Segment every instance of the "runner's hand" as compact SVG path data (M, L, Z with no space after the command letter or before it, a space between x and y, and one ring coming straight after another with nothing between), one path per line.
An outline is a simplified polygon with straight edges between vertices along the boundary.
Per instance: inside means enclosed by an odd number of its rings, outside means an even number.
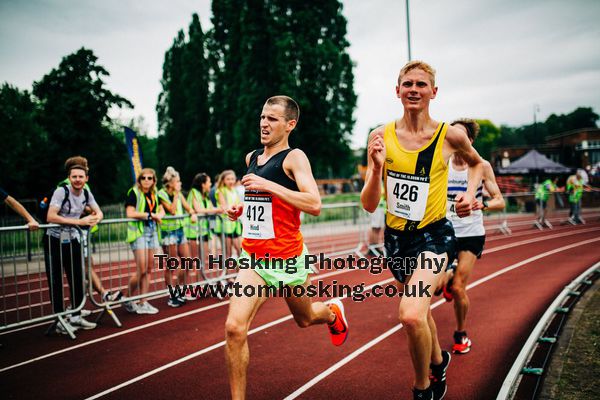
M384 160L385 162L386 152L383 137L383 132L378 132L371 135L369 139L368 148L368 157L371 159L373 167L379 169L383 168Z
M258 176L254 174L247 174L242 178L241 182L244 186L246 190L268 191L268 186L270 181L264 178Z
M466 193L462 193L457 195L456 199L455 210L457 215L461 218L471 215L473 200L472 196Z

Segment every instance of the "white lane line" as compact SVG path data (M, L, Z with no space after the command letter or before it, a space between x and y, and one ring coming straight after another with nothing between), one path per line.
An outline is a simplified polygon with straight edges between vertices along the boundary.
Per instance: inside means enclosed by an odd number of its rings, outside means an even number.
M402 328L402 324L399 324L362 346L319 374L292 393L284 399L289 400L295 399L319 382L366 351L371 348ZM595 238L565 246L543 253L537 255L502 269L476 281L468 285L466 289L470 289L497 277L505 273L545 257L580 246L595 242L600 241L600 238ZM430 306L433 310L445 302L445 300L440 300Z
M38 361L61 354L97 343L101 342L131 333L147 328L169 322L181 318L223 306L229 304L229 299L218 303L172 316L135 327L109 335L105 336L72 346L43 355L18 363L0 369L0 373ZM318 275L318 280L322 280L324 278L354 271L349 269L345 269L343 270L333 271L322 275Z
M86 400L91 400L96 399L151 376L161 372L167 369L209 352L225 345L225 340L176 360L131 379L116 386L109 388L104 391L87 398ZM294 318L291 314L257 327L248 332L248 336ZM394 281L394 278L390 278L385 280L377 282L371 285L365 286L363 293L370 290L377 285L382 285ZM336 299L345 300L339 297Z
M15 364L0 369L0 373L38 361L58 355L90 345L112 339L120 336L138 331L147 328L158 325L191 315L229 304L229 300L218 303L198 309L179 314L160 320L155 321L119 332L88 341L43 355ZM581 230L579 231L570 232L560 235L546 235L539 238L518 242L512 245L507 245L501 247L504 249L544 240L548 240L560 236L573 235L579 233L585 233ZM316 276L320 279L348 272L357 271L356 269L345 269L334 271ZM495 251L495 247L484 251L484 254ZM591 228L584 231L600 230L600 228Z
M600 230L600 226L595 228L588 228L573 230L564 233L559 231L558 233L548 234L541 237L528 239L484 250L483 254L501 250L524 244L532 243L544 240L549 240L554 238L579 234ZM51 301L46 301L44 302L20 307L19 310L26 310L32 307L35 307L43 305L49 305ZM340 270L317 276L322 277L331 276L331 274L336 275ZM510 237L513 237L531 235L532 231L525 234L517 234ZM162 278L149 282L152 283L163 282ZM11 309L5 310L5 312L13 312L17 310L15 307ZM486 241L487 243L495 238L487 238ZM118 288L119 289L125 289L126 285ZM509 237L503 237L495 239L504 239ZM7 333L9 332L0 333L0 336ZM348 272L345 268L343 271ZM65 300L69 298L66 296ZM110 290L116 289L115 287Z

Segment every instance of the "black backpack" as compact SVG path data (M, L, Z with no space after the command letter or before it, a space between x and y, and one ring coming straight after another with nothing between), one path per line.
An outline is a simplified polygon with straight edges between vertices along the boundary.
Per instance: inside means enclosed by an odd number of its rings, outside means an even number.
M47 217L49 206L54 191L48 191L50 196L46 196L40 201L36 216L42 224L48 224ZM67 184L62 184L57 187L61 187L64 189L65 195L60 207L60 211L68 202L68 208L70 212L71 204L69 198L70 191ZM87 205L89 201L89 193L88 189L83 188L85 197L84 204Z

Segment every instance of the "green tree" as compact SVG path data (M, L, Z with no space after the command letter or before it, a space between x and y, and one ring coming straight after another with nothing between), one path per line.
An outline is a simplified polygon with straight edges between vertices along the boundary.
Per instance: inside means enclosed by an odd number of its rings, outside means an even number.
M47 134L37 121L40 111L39 106L28 91L22 91L11 85L4 83L0 88L0 141L3 151L0 160L0 171L3 171L0 183L14 198L24 198L37 197L47 188L41 187L40 182L46 182L53 176L50 174L51 160L45 153L48 146Z
M351 117L357 101L353 86L353 65L347 53L346 24L340 1L328 0L315 4L301 1L261 0L226 0L212 2L214 28L210 32L211 66L213 71L214 91L211 98L213 131L219 136L225 166L243 170L243 156L249 151L259 146L258 127L260 110L266 98L278 94L289 95L300 104L301 114L298 126L290 138L291 146L303 149L309 156L316 176L346 175L353 173L352 156L349 144L354 121Z
M39 121L48 134L48 143L43 156L49 159L52 178L49 184L65 177L63 162L68 157L79 154L88 158L95 195L100 202L111 201L120 198L121 194L116 184L118 171L117 167L118 161L126 156L126 150L123 143L113 136L109 127L110 123L108 112L111 107L133 107L129 101L105 88L104 78L110 75L108 71L97 63L98 59L91 50L82 48L74 53L64 57L58 67L52 70L39 81L33 84L33 92L41 102L41 111Z
M279 69L278 74L283 77L281 86L282 92L288 94L297 100L301 108L301 114L298 126L290 140L293 147L300 147L308 154L316 177L347 176L353 173L352 154L349 144L354 122L352 115L356 105L356 97L353 86L353 64L347 52L349 44L346 38L346 23L341 2L337 0L325 0L317 4L298 0L287 1L274 0L273 15L280 33L276 35L279 58L277 65Z
M491 151L495 148L495 144L501 134L501 130L490 121L491 120L476 120L480 127L480 131L478 136L474 144L475 148L483 158L489 160L491 155Z
M208 36L209 58L208 58L211 69L211 78L214 88L210 96L211 112L211 119L210 124L211 130L218 139L218 146L221 157L220 169L232 168L241 173L241 160L233 158L239 155L233 145L234 141L234 127L238 110L238 97L244 89L244 83L239 69L243 53L241 47L241 32L242 26L240 17L242 8L246 5L246 0L213 0L211 21L213 26Z
M600 117L599 115L595 113L591 107L579 107L568 114L564 114L560 115L552 114L546 119L545 124L548 134L552 135L577 129L586 128L595 128L597 122Z
M186 162L184 170L185 181L184 186L188 185L194 175L201 171L216 172L216 165L218 161L218 156L216 150L216 138L209 126L209 105L208 101L209 79L209 68L206 51L205 38L198 15L193 13L192 20L188 32L189 40L184 47L183 56L183 82L185 93L186 105L184 117L187 127L188 145L185 152Z
M189 134L186 119L186 100L183 76L183 55L185 43L185 33L180 29L171 47L165 54L165 58L163 66L162 91L159 95L157 106L159 136L158 141L158 151L159 169L156 173L160 176L168 164L183 174L186 164L186 159L183 155L187 147Z

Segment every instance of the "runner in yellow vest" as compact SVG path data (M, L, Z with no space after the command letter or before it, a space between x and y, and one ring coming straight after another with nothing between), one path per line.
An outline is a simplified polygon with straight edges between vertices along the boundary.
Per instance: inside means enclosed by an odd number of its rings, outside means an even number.
M408 337L408 346L414 370L413 399L442 399L446 392L446 373L451 357L449 352L441 350L434 321L430 309L432 294L446 283L445 269L451 264L456 254L456 241L452 224L446 220L446 205L449 157L457 152L469 167L469 178L466 192L458 196L455 209L459 217L469 216L482 173L483 161L469 142L466 134L458 128L433 120L429 114L429 103L436 97L435 72L431 66L421 61L411 61L401 69L395 93L403 105L403 117L375 129L370 135L368 146L368 166L364 187L361 193L362 206L369 212L375 211L380 201L382 179L385 187L387 206L384 239L388 266L394 276L404 287L404 296L400 299L399 316Z
M166 216L175 216L182 217L185 215L184 210L188 212L191 216L191 222L197 222L197 217L181 192L181 182L179 174L174 168L169 166L166 170L162 178L163 188L158 191L158 198L161 204L164 207ZM184 233L184 218L176 219L163 219L161 225L162 244L165 251L169 256L174 258L181 257L190 258L190 252L187 240ZM178 280L176 284L183 285L187 283L191 283L191 274L196 271L185 270L180 267L177 271ZM175 308L185 304L185 300L191 300L196 299L189 295L185 297L170 297L168 301L168 305ZM165 267L165 283L170 286L173 285L172 278L172 271Z

